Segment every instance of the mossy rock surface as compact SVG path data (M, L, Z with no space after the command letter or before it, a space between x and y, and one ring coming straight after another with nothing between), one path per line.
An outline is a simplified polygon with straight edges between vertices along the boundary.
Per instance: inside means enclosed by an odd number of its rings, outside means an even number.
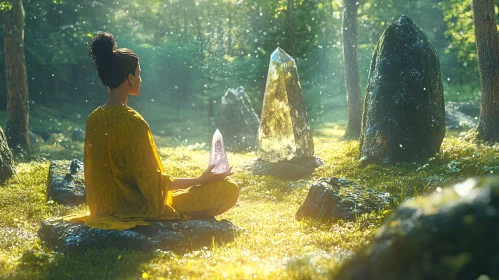
M6 137L3 131L0 126L0 184L4 182L15 174L15 171L13 157L11 150L9 149Z
M346 279L477 279L482 275L486 275L492 279L499 279L499 240L496 235L499 230L499 176L470 179L454 186L445 188L431 195L417 198L403 203L378 231L373 241L365 247L350 261L343 265L335 279L339 280Z
M368 163L382 163L387 164L401 162L423 161L433 156L439 151L445 132L445 116L443 92L438 54L421 29L411 19L404 15L387 27L377 44L372 58L364 102L362 125L359 155L362 161Z
M52 200L60 204L67 205L77 205L86 203L86 190L84 180L84 167L82 162L77 160L70 161L68 160L57 160L50 163L47 182L47 199Z
M298 221L304 218L309 218L335 222L339 220L350 221L355 221L356 218L363 214L386 209L394 202L388 193L379 192L367 187L359 185L343 178L322 178L313 183L310 188L306 198L297 211L295 216Z
M38 232L39 237L46 246L61 251L72 251L77 250L113 248L139 250L151 250L155 249L168 250L179 252L184 252L210 246L215 242L220 243L232 242L236 236L242 232L242 230L227 220L218 221L214 219L212 220L194 220L159 222L157 221L151 222L149 226L140 226L127 230L110 230L90 228L80 224L65 222L60 219L48 219L43 222Z

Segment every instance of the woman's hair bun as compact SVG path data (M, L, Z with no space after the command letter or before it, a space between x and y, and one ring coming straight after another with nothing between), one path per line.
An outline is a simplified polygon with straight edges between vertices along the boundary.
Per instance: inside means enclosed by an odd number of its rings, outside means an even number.
M89 46L89 54L93 59L93 63L96 70L104 64L110 63L114 55L113 51L117 48L117 43L116 45L115 39L113 35L107 32L99 32L92 40Z

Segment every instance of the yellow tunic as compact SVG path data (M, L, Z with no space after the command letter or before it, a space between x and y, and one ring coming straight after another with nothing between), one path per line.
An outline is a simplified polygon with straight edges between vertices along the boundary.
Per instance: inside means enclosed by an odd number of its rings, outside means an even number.
M168 190L168 184L173 180L170 176L163 174L164 170L160 160L147 123L138 112L127 106L115 106L104 110L99 107L90 114L87 120L84 154L85 182L87 203L90 215L78 216L87 225L92 227L121 229L148 224L144 219L159 219L163 218L180 219L180 215L168 206L172 204L172 192Z
M236 203L239 192L237 185L228 179L173 192L167 186L174 180L168 175L164 174L164 169L161 162L148 125L139 113L127 106L116 106L104 110L99 107L90 114L87 121L84 156L84 167L87 205L90 213L83 215L73 215L65 217L66 221L84 222L87 226L108 229L126 229L141 225L147 225L147 220L180 219L182 215L172 207L191 217L202 217L214 216L224 212L229 209Z

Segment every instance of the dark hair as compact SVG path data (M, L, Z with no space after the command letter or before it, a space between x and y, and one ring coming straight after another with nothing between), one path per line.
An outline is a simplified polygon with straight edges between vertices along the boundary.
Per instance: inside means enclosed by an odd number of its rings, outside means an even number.
M110 88L117 88L126 78L130 73L135 76L135 71L138 65L139 58L132 50L124 48L118 48L114 37L112 34L105 32L99 32L92 40L88 48L89 50L89 54L93 59L93 65L104 85L108 86Z

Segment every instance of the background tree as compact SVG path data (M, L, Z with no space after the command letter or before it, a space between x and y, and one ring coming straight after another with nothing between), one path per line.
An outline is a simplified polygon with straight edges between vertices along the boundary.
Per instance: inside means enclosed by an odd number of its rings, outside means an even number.
M358 57L357 22L357 15L359 0L343 0L343 22L342 26L343 38L344 78L348 108L348 120L344 136L347 139L358 139L360 135L361 126L362 110L360 84L358 66Z
M477 128L478 138L487 141L499 142L499 43L495 15L494 0L473 0L472 4L478 61L481 85L481 106L479 123Z
M4 18L4 37L5 63L7 94L7 114L6 135L9 146L15 151L20 151L20 149L29 149L30 144L28 130L29 109L28 102L28 86L24 52L24 12L22 0L12 0L12 8L5 11Z

